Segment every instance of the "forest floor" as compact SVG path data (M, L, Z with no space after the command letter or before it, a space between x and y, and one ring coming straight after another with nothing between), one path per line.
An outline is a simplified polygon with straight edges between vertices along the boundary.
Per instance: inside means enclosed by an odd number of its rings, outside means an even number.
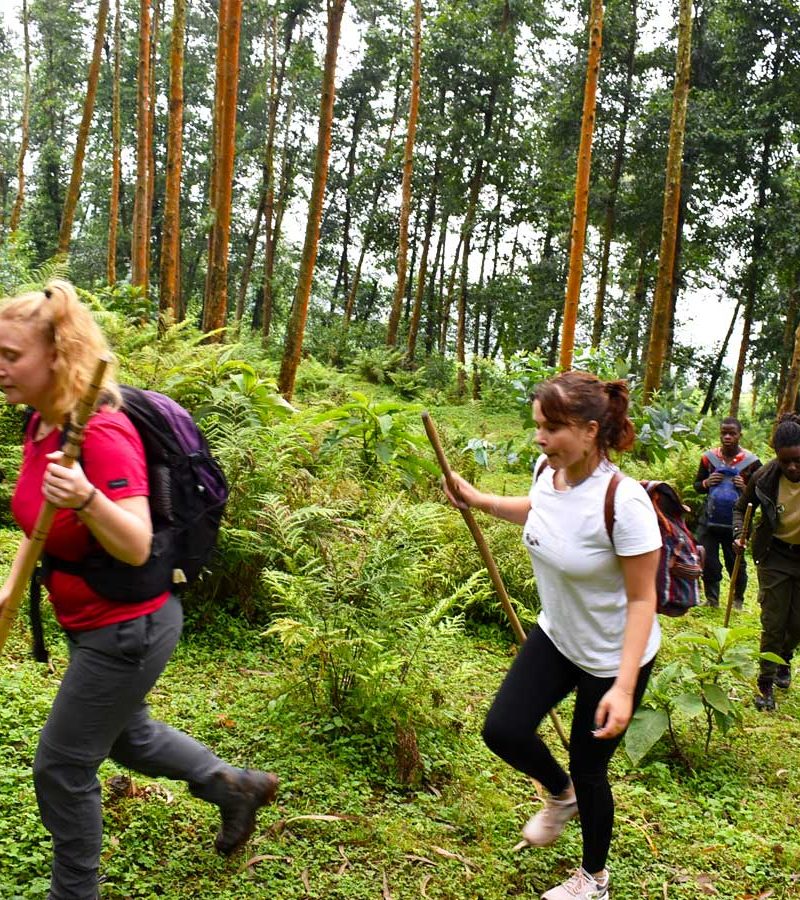
M255 834L244 851L227 861L212 850L218 819L215 809L192 797L184 785L134 776L134 796L118 796L109 780L126 773L109 762L102 766L105 826L102 864L104 900L139 898L381 900L499 900L510 897L535 897L567 876L580 859L580 826L573 822L553 848L516 850L522 824L540 805L533 783L492 756L479 737L483 717L514 652L510 629L468 621L438 646L440 682L435 697L420 697L420 704L436 703L451 723L448 740L430 736L419 742L427 771L439 774L414 789L401 787L384 752L370 744L369 734L349 732L286 694L287 668L280 645L257 627L222 614L189 630L150 699L154 715L206 742L229 762L276 771L282 780L277 805L262 810ZM612 764L617 823L610 861L613 900L684 900L713 896L735 900L800 899L800 685L780 696L776 713L759 714L746 695L742 727L722 736L715 731L708 754L703 752L703 728L687 726L681 737L688 749L689 766L663 742L635 768L620 749ZM0 681L0 899L44 898L48 884L49 839L39 821L30 771L38 734L66 663L66 648L50 623L54 673L29 659L27 626L21 620L6 647ZM673 658L674 636L694 625L722 624L722 611L700 608L684 619L662 621L665 637L659 667ZM755 578L753 573L744 610L736 622L757 625ZM0 531L3 568L16 538L10 531ZM565 756L548 721L541 732L562 760ZM515 427L510 418L497 423L499 430ZM569 722L570 702L559 711Z

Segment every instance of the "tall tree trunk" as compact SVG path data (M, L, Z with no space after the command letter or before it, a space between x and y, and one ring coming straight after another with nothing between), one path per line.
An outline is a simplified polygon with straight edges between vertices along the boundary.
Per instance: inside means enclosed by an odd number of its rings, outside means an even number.
M590 38L585 86L580 143L578 157L572 231L570 262L563 316L560 358L560 369L565 370L571 369L574 350L575 332L582 276L589 194L593 134L594 130L597 86L601 59L603 21L603 0L591 0L589 31Z
M184 45L186 24L186 0L174 0L170 58L170 85L163 234L161 252L159 309L162 322L171 317L173 321L178 321L180 313L179 284L181 238L180 224L180 193L182 162Z
M147 183L147 192L145 208L146 216L146 233L148 237L148 244L146 258L146 280L149 286L151 269L151 250L150 243L153 232L153 208L155 196L155 122L156 100L156 67L162 6L163 0L153 0L153 11L150 46L151 53L150 57L149 102L149 116L148 135L149 153Z
M470 184L470 191L463 229L464 247L462 258L458 311L456 348L457 370L457 396L463 398L466 387L465 356L465 341L468 286L468 267L472 234L475 226L477 206L481 188L483 183L486 146L492 133L492 126L500 82L496 78L492 82L484 118L483 134L474 172ZM509 1L505 0L499 27L499 34L502 41L506 35L511 16Z
M436 211L436 206L441 177L441 150L437 148L431 189L426 215L420 264L415 293L413 308L410 316L407 340L406 360L409 364L413 362L416 350L416 344L427 275L428 258Z
M800 327L799 325L794 334L794 344L791 362L788 370L785 388L781 400L777 415L778 421L782 415L786 413L794 412L796 408L798 395L798 385L800 385Z
M351 144L348 152L345 188L345 212L342 230L342 248L337 269L337 275L331 297L330 312L332 316L336 308L336 300L342 287L346 298L349 291L349 248L351 240L352 206L352 191L356 174L356 158L359 141L368 99L367 93L363 92L360 96L353 118Z
M456 275L464 241L463 229L460 234L445 291L443 278L440 289L444 295L441 305L442 310L439 343L439 352L444 355L447 347L447 337L449 329L450 319L450 312L454 295L455 281Z
M399 116L401 81L398 73L394 102L393 114L381 164L379 168L380 174L374 186L371 205L366 225L363 230L362 245L358 261L349 290L345 304L342 321L342 331L346 332L349 326L361 277L362 267L373 236L379 201L385 184L387 165L391 157L395 130Z
M648 249L640 238L639 251L639 263L636 282L633 295L633 301L630 307L631 311L629 322L626 352L630 362L630 371L639 374L640 362L639 356L641 347L641 315L645 305L647 290Z
M137 126L136 179L132 234L131 257L131 281L133 285L141 287L146 297L148 290L147 274L148 268L147 262L149 242L149 234L147 230L147 209L148 171L151 137L149 133L150 117L150 55L151 21L150 16L151 0L140 0L139 35L139 49L137 83Z
M669 313L672 295L683 156L683 151L691 65L692 0L680 0L678 32L678 46L667 165L658 273L654 299L643 392L645 404L649 402L654 392L660 388L668 336Z
M21 140L17 160L17 192L9 223L9 231L13 234L19 227L24 199L25 176L24 167L30 136L30 94L31 90L30 65L29 18L27 0L23 0L22 11L25 72L22 118L21 125Z
M315 168L311 192L306 233L293 309L287 327L286 340L278 384L279 389L286 399L290 400L293 394L296 375L300 360L317 252L324 195L328 172L335 87L335 75L338 46L345 0L327 0L327 21L326 50L321 95L319 124Z
M438 331L441 310L437 301L437 273L443 270L444 255L446 243L446 236L449 213L445 212L442 217L431 273L427 289L425 341L425 356L429 357L433 352L435 337Z
M774 112L771 112L764 135L758 176L756 212L754 218L751 258L747 274L745 289L745 309L743 321L743 333L737 365L734 375L730 411L729 415L734 416L738 414L745 368L749 349L752 323L756 300L762 277L762 262L766 232L766 225L764 211L766 207L773 148L780 135L780 124L776 121ZM777 35L776 48L772 68L771 80L774 86L782 71L783 53L782 35Z
M114 41L114 58L112 92L112 172L110 193L107 259L107 280L110 286L117 282L116 270L117 240L121 178L121 124L120 101L121 79L121 19L120 0L115 0Z
M241 28L242 0L227 0L225 4L220 6L220 15L225 14L225 19L220 30L220 36L224 43L222 55L222 76L216 88L220 95L220 109L216 186L216 195L214 199L214 221L211 233L211 258L207 274L203 322L202 327L204 332L217 331L225 327L228 296L227 292L228 260L234 166L239 60L239 47ZM215 337L216 342L222 340L221 331Z
M794 343L794 338L797 322L798 309L800 305L800 268L794 278L794 287L790 289L786 312L783 340L783 347L777 395L779 404L785 392L786 385Z
M270 83L270 106L265 161L267 184L267 193L264 212L265 224L265 236L264 279L261 299L262 311L262 340L265 346L268 340L272 321L274 286L273 282L275 253L280 231L280 223L288 196L293 158L289 153L289 134L293 111L293 95L291 91L286 111L279 197L277 210L275 204L275 182L274 149L280 103L282 98L284 78L295 26L299 15L299 9L288 14L284 26L283 50L279 68L275 77L277 54L277 17L273 17L272 77Z
M255 217L248 241L245 258L240 275L240 280L236 303L235 318L236 324L240 323L244 315L246 298L252 271L252 266L255 256L263 217L266 204L266 179L264 179Z
M614 233L618 190L625 156L628 123L632 104L632 88L638 27L637 0L631 0L631 26L626 63L626 80L619 131L605 211L605 216L602 234L602 245L598 286L595 301L593 327L591 343L593 348L597 348L601 341L604 329L604 320L605 298L607 287L611 241Z
M398 329L406 283L408 246L408 227L410 212L414 146L417 126L420 89L421 30L422 15L421 0L415 0L414 9L414 26L412 60L411 87L407 132L404 152L399 231L397 273L397 283L389 318L387 334L387 346L396 347Z
M741 304L741 299L738 299L735 305L728 329L716 358L703 404L700 411L700 415L704 416L708 413L712 406L716 389L722 370L724 360Z

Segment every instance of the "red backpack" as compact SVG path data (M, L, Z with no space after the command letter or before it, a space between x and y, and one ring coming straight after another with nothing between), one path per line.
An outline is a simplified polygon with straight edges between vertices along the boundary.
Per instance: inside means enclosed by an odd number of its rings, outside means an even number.
M680 616L699 604L699 580L703 570L704 548L698 545L684 520L686 509L674 488L662 481L640 481L641 486L647 491L657 516L662 540L662 551L656 579L657 613L673 617ZM613 530L615 519L614 501L617 487L625 476L619 471L612 476L607 489L604 512L606 529L613 547Z

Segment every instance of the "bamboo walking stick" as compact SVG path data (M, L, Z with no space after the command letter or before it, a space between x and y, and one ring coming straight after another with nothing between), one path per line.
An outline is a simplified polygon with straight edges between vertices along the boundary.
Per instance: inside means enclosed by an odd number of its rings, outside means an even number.
M43 551L45 542L56 512L58 508L49 502L44 501L37 517L25 555L22 559L7 601L0 609L0 653L2 651L36 565ZM93 411L100 389L105 372L110 360L106 356L98 360L90 383L75 410L74 421L69 428L63 448L64 458L61 464L68 468L79 458L86 424Z
M748 503L746 510L740 537L744 544L741 549L737 548L736 553L733 570L731 574L728 595L726 611L724 619L724 627L728 627L731 615L733 603L735 598L736 584L741 566L744 553L749 535L749 531L754 508L752 503Z
M513 607L500 574L487 543L470 509L459 509L471 533L490 576L493 585L518 641L521 645L526 639L526 635ZM436 428L429 413L425 410L422 414L423 425L429 440L434 449L440 467L449 487L453 490L452 471L440 442ZM550 716L554 727L565 749L569 750L569 742L559 717L555 710L550 710Z

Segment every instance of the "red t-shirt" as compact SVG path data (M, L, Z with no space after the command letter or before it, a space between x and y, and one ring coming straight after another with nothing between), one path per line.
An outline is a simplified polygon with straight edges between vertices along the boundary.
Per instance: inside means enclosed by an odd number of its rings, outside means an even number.
M91 417L86 428L80 463L88 479L98 490L114 501L128 497L149 495L145 453L139 434L124 412L101 409ZM109 601L93 591L80 576L53 570L46 583L57 619L63 628L70 630L89 630L139 617L160 608L169 596L168 591L141 603L122 603ZM48 453L61 449L61 432L56 429L39 441L33 440L39 418L37 413L31 422L24 444L22 466L12 501L12 514L26 535L30 536L43 501L42 488ZM79 561L98 547L89 529L71 509L57 510L45 544L45 551L67 561Z

